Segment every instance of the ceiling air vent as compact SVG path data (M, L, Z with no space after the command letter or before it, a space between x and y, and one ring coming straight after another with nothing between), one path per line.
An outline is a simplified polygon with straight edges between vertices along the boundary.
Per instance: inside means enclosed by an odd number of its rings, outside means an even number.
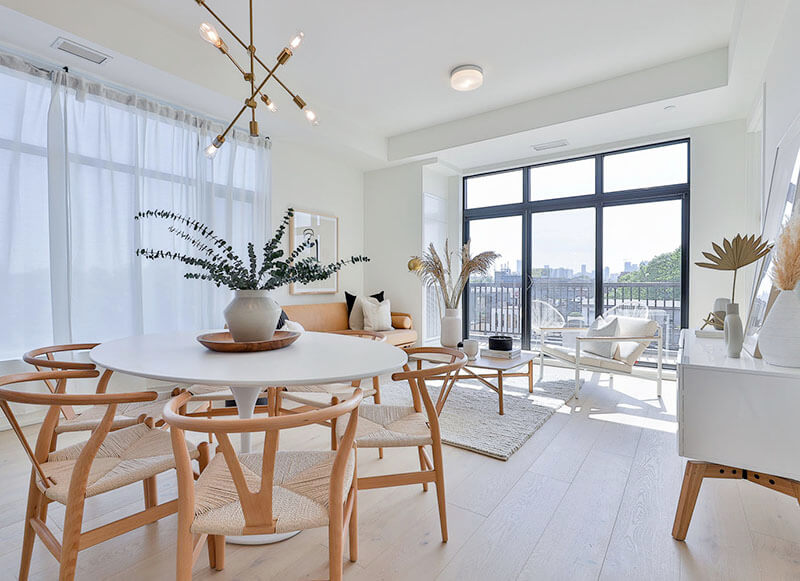
M542 151L567 146L569 143L566 139L559 140L543 143L532 145L532 148L537 151Z
M75 42L59 36L51 46L52 47L96 64L102 64L112 57Z

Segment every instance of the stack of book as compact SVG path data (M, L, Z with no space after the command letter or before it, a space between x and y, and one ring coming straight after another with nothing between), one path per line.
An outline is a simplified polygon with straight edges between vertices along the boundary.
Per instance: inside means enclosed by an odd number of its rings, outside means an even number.
M511 350L496 350L485 348L481 349L481 356L489 358L512 359L519 357L521 353L521 348L515 348Z

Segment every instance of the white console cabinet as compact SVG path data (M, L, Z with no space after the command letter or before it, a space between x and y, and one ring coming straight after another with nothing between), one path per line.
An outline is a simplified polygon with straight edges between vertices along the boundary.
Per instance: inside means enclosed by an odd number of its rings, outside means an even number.
M800 499L800 369L773 366L742 351L741 358L728 358L723 339L696 337L693 330L684 330L681 336L678 363L678 452L688 460L672 536L684 540L703 477L745 479Z

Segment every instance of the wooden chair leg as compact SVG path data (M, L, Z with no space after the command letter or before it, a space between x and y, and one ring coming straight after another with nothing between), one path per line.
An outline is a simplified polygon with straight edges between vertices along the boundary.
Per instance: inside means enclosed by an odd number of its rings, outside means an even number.
M435 481L436 487L442 542L447 542L448 538L445 491L444 474L443 460L442 456L441 445L437 446L433 444L433 457L434 469L436 473L436 477Z
M358 528L357 524L358 518L358 489L357 484L358 480L357 469L357 461L354 467L353 482L352 486L353 502L348 528L349 538L349 558L351 562L357 562L358 556Z
M59 581L73 581L75 576L82 524L82 520L84 509L84 500L80 498L77 502L68 503L65 513L59 576Z
M420 466L421 471L427 471L427 464L425 460L424 453L424 449L422 446L418 446L418 451ZM426 492L428 491L428 482L423 482L422 485L423 491Z
M36 535L29 521L40 511L41 493L35 483L35 475L32 473L31 477L25 518L21 560L19 574L20 581L26 581L29 574L31 558L33 550Z
M686 537L702 482L706 467L706 463L693 461L688 461L686 467L683 481L675 517L672 535L676 540L684 541Z
M156 477L154 476L142 480L143 487L145 508L152 508L158 504L157 486Z
M215 546L215 553L216 563L214 568L218 571L222 571L224 569L225 561L225 537L221 535L215 535L213 539L213 543Z
M381 404L380 383L380 378L376 376L372 378L372 384L375 391L373 398L375 404ZM384 455L383 447L379 447L378 450L379 459L383 459Z
M339 510L335 516L332 511L329 527L329 571L330 581L342 581L343 571L343 545L344 541L343 536L343 511Z
M217 562L216 557L216 545L214 542L215 535L208 535L207 540L207 548L208 554L209 568L216 569Z
M178 517L177 548L176 551L176 581L191 581L193 564L193 536L190 530L192 514L181 515L179 510ZM215 564L216 562L216 549L215 551Z

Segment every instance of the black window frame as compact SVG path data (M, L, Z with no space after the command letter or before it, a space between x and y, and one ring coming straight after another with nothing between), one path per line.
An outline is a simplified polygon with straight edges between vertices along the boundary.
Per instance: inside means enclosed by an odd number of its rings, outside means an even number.
M595 209L596 222L595 233L595 314L600 315L603 311L603 208L608 207L665 201L681 200L681 328L688 328L689 306L689 248L691 173L691 138L682 138L590 154L462 176L462 243L470 240L470 221L475 220L515 216L522 216L521 331L522 349L530 349L531 332L529 275L532 263L531 226L533 214L551 211L591 208ZM606 156L668 146L686 143L687 167L687 179L685 183L607 192L603 190L603 162ZM594 158L595 164L595 192L592 194L543 200L531 200L530 175L533 168L576 161ZM469 179L519 170L523 170L522 202L469 209L467 205L468 183ZM469 337L469 299L462 300L463 337ZM469 281L464 291L465 297L469 296Z

